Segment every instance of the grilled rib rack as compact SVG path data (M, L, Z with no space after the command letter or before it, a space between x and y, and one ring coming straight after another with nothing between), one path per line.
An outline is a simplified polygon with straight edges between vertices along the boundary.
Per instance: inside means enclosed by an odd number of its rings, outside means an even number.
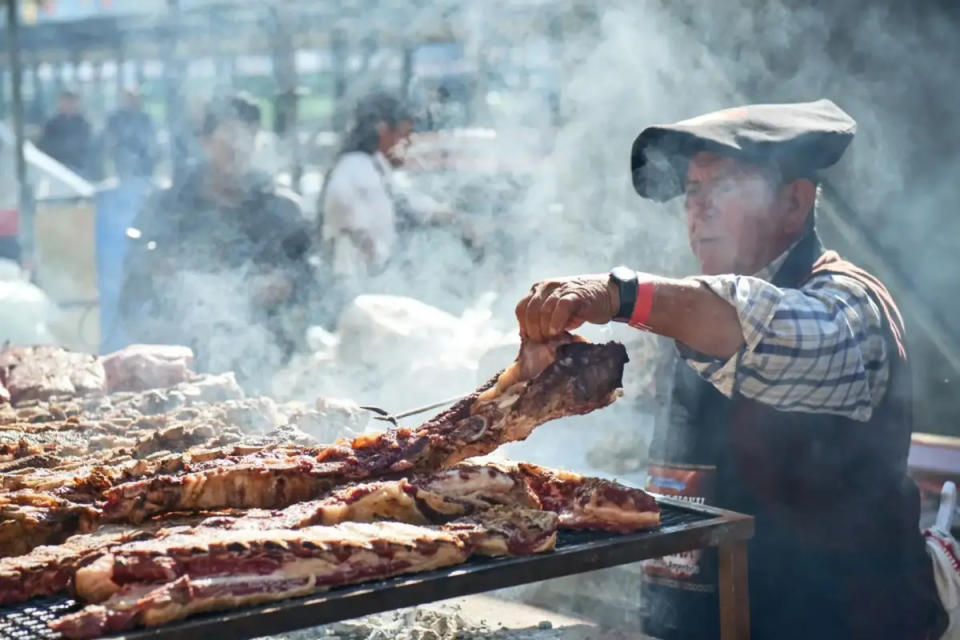
M709 507L657 497L662 510L660 527L649 531L625 535L604 533L560 531L555 552L510 558L472 558L468 562L448 568L345 587L257 607L200 615L162 627L131 632L118 637L140 640L204 640L212 637L253 638L354 618L369 614L619 565L715 545L720 549L721 632L723 638L743 638L748 620L745 543L754 534L752 517ZM81 607L68 597L34 599L12 607L0 607L0 638L20 640L55 639L63 637L49 629L46 623Z

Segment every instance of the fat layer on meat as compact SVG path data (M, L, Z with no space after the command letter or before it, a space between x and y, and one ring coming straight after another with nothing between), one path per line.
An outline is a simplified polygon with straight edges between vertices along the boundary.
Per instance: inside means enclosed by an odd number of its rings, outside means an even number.
M540 509L539 502L518 470L491 463L482 465L464 463L451 470L412 476L408 479L366 482L337 489L320 499L297 503L281 510L252 509L240 517L214 516L203 522L207 525L225 528L300 528L319 524L332 525L344 522L368 522L388 520L414 524L440 524L499 505L508 505L529 509Z
M550 551L555 546L557 514L513 507L497 506L464 520L455 521L437 529L388 522L311 527L295 532L287 529L230 531L202 528L156 540L121 545L77 572L76 587L79 596L96 603L52 623L51 627L70 638L87 638L140 625L156 626L200 612L254 605L304 595L319 589L462 564L470 554L501 555Z
M75 535L60 544L38 546L27 554L16 557L0 558L0 605L21 602L33 597L51 595L65 589L78 568L111 546L152 534L149 530L128 526L110 526L92 533Z
M527 463L518 463L518 468L526 479L529 486L539 499L543 508L558 513L561 528L596 530L624 533L652 528L660 524L660 509L654 498L641 489L623 485L614 481L589 477L565 470L555 470Z
M301 529L233 530L199 527L188 532L122 545L76 572L75 591L86 602L100 602L115 594L126 584L149 582L167 582L186 575L192 578L250 573L280 573L290 577L316 575L318 584L343 584L342 579L369 578L366 570L423 570L462 562L470 552L463 538L454 534L395 522L345 523L334 526L318 526Z

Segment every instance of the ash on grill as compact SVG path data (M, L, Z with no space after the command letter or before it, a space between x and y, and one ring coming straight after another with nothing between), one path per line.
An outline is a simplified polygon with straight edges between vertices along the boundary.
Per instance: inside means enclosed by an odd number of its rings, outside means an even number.
M467 615L459 605L441 605L403 609L369 616L344 623L337 623L266 638L260 640L602 640L637 640L642 636L630 635L584 623L556 625L551 621L552 613L545 611L543 620L520 627L506 626L501 622L475 619L476 615ZM495 611L487 609L490 614L496 615Z

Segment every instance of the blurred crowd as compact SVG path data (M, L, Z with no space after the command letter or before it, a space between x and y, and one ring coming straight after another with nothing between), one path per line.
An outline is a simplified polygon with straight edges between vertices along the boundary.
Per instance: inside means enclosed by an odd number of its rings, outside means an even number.
M376 91L358 100L333 162L327 169L318 201L307 202L253 162L262 121L262 110L255 100L243 93L221 95L209 100L187 147L196 150L166 188L151 191L128 228L117 312L118 328L126 343L180 344L193 348L200 370L234 372L249 389L262 388L304 345L308 327L318 325L333 330L344 307L359 294L370 292L429 297L427 281L437 281L436 291L459 287L453 274L435 273L425 255L453 245L466 263L480 259L483 249L479 233L449 205L417 192L396 178L419 115L397 96ZM152 181L158 160L157 130L142 106L137 90L126 90L121 107L109 115L102 132L95 134L74 91L61 94L58 111L45 125L37 147L81 176L98 179L109 162L120 182L135 179Z
M92 180L100 179L106 171L105 163L109 162L117 177L152 177L160 155L156 129L150 116L144 111L139 89L129 88L123 91L118 109L109 114L102 131L97 135L83 111L80 97L76 91L66 90L60 94L57 112L45 122L37 146L44 152L82 177Z

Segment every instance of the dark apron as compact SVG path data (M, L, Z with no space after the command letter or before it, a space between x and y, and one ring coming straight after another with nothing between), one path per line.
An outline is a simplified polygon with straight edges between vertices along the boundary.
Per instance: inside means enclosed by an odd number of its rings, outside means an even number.
M931 567L919 529L919 497L915 485L905 476L912 407L909 369L904 361L891 362L890 388L869 422L858 422L838 416L778 411L740 396L726 398L684 362L677 362L669 421L658 426L651 444L648 489L753 515L756 522L756 536L748 545L752 638L798 638L926 638L942 621L942 609L936 596ZM661 639L719 638L716 551L711 549L645 562L644 632ZM778 287L799 288L811 276L813 265L824 251L813 233L795 248L773 281Z

